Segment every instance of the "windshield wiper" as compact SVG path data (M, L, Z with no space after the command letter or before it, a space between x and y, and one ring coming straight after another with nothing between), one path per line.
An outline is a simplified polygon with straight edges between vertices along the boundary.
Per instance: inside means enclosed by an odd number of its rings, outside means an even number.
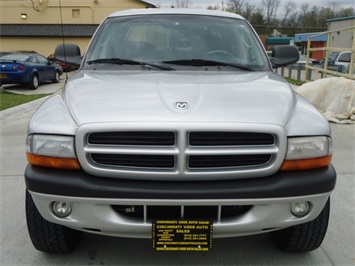
M231 63L216 61L212 60L196 59L183 59L179 60L175 60L167 61L163 61L163 63L169 64L182 65L195 66L199 67L206 66L228 66L244 70L250 71L254 71L255 70L251 68L244 65L242 65Z
M134 60L117 58L101 58L103 59L98 59L89 61L86 63L90 65L93 64L110 64L129 65L139 65L143 67L148 66L163 70L175 70L174 68L166 66L159 65L151 63L138 61Z

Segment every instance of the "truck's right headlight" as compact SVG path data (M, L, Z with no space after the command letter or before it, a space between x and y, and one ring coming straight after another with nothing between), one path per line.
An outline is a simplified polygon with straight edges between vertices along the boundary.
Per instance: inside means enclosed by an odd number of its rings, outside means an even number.
M35 134L27 137L26 144L26 153L27 159L29 163L35 165L45 167L68 169L81 169L75 152L75 144L73 136L48 135L42 134Z
M310 169L323 167L329 165L331 161L332 157L332 141L330 137L324 136L313 136L309 137L296 137L288 138L288 145L285 160L281 168L282 171L289 171Z

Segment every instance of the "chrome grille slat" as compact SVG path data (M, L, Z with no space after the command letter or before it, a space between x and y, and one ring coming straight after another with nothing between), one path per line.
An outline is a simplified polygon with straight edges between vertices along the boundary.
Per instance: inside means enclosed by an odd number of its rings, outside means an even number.
M155 147L145 147L145 148L141 146L129 147L115 146L109 145L111 146L104 146L100 145L94 146L90 145L84 149L85 153L90 154L94 153L103 154L127 154L134 155L138 154L143 155L178 155L179 151L176 147L160 147L159 149Z
M146 223L148 222L147 217L147 205L144 205L143 208L143 216L144 214L143 218L143 222Z

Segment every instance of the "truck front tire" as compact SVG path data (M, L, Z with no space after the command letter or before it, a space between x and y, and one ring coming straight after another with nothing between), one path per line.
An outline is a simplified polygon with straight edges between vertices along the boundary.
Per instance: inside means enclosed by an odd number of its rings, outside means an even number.
M62 253L69 252L75 249L81 239L83 232L75 230L56 224L50 222L46 220L42 217L37 209L30 193L26 189L26 212L27 226L30 237L33 244L36 249L43 252L50 253Z
M291 252L306 252L314 250L318 248L321 244L326 234L329 219L330 207L330 197L327 202L322 211L316 219L307 223L294 226L280 230L272 232L271 237L273 241L281 250Z

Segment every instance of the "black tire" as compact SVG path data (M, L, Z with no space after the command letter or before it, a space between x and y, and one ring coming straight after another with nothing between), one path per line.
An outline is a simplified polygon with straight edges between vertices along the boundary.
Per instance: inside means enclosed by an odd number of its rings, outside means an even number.
M27 226L30 237L33 244L36 249L43 252L50 253L64 253L69 252L75 249L79 243L81 239L83 232L75 230L56 224L50 222L46 220L40 215L28 190L26 190L26 212Z
M321 244L326 234L329 219L330 207L330 200L329 198L322 211L316 219L307 223L294 226L277 231L271 232L271 237L273 241L281 250L291 252L306 252L314 250L318 248Z
M53 79L52 80L53 83L59 83L60 79L60 75L59 71L56 71L55 74L55 78Z
M31 78L31 82L29 84L29 88L32 90L36 90L38 88L39 84L39 78L37 74L33 74Z

